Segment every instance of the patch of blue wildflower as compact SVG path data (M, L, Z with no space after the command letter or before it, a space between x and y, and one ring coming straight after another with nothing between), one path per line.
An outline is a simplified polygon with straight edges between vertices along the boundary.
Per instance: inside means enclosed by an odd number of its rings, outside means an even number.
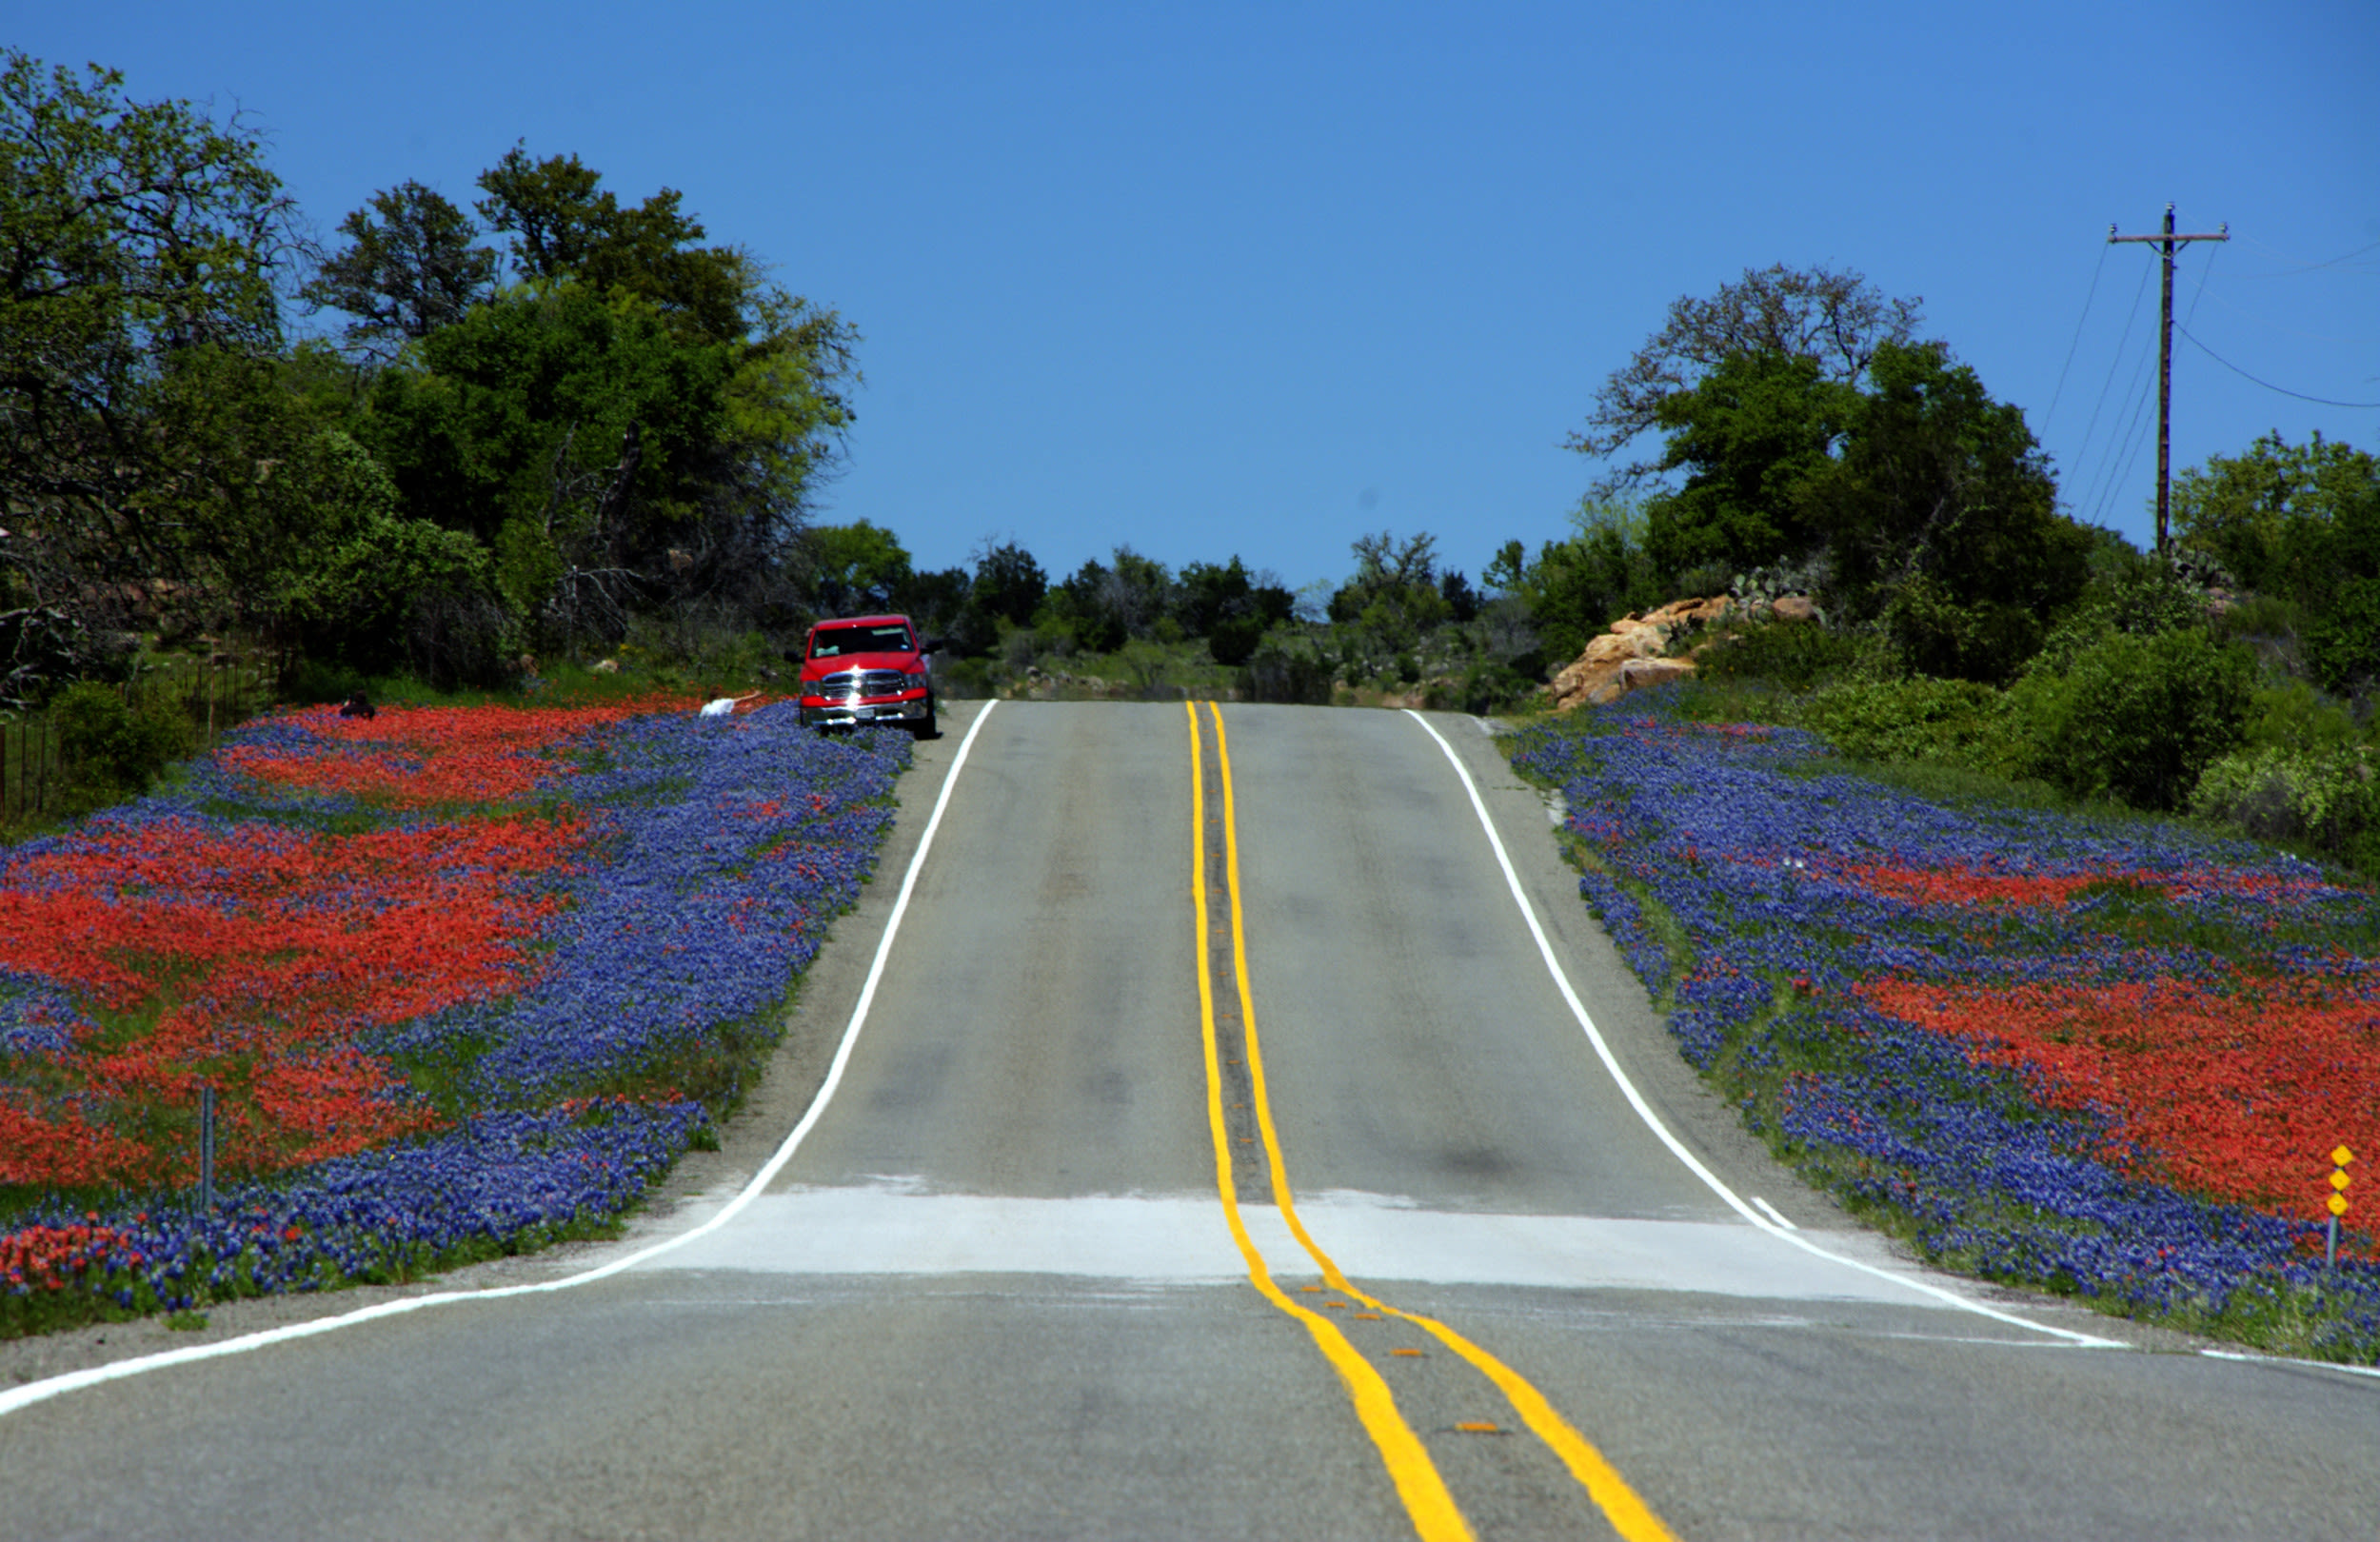
M1821 741L1793 728L1692 723L1654 697L1523 729L1513 745L1516 769L1563 792L1582 895L1669 1019L1682 1054L1719 1085L1779 1153L1858 1211L1908 1236L1927 1257L1992 1279L2069 1293L2106 1309L2314 1355L2370 1363L2380 1358L2380 1269L2365 1247L2325 1268L2315 1223L2185 1193L2151 1178L2105 1108L2053 1106L2022 1073L1984 1061L1973 1045L1870 1007L1858 987L1883 979L1985 987L2227 980L2252 938L2259 968L2365 991L2375 1006L2372 898L2290 856L2172 822L1939 802L1843 771ZM2063 908L1940 903L1922 880L1938 874L1984 876L2014 891L2044 884L2070 898ZM1898 889L1874 875L1917 875Z

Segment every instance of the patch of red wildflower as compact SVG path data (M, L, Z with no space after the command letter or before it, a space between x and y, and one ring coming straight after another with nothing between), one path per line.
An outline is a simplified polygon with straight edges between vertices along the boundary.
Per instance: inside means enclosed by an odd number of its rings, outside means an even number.
M347 794L378 805L405 808L518 800L561 768L567 744L590 730L636 715L693 706L694 699L665 694L574 707L410 707L391 704L372 719L341 718L333 706L307 708L280 721L296 723L324 742L327 753L308 754L254 746L227 747L219 756L222 764L256 780L290 787Z
M1987 869L1955 862L1918 866L1886 862L1845 862L1827 866L1830 875L1867 893L1919 907L1945 906L2068 908L2078 892L2096 887L2120 886L2179 901L2215 898L2293 902L2330 892L2331 886L2318 876L2292 876L2208 865L2148 873L2112 868L2078 872L2041 873L2016 869Z
M556 816L460 817L418 827L327 835L253 820L221 826L177 818L107 817L0 864L0 969L63 985L85 1014L71 1053L19 1067L0 1100L0 1185L60 1187L188 1181L195 1167L195 1108L202 1080L218 1089L218 1162L227 1174L270 1171L357 1152L435 1127L439 1118L385 1061L355 1047L359 1032L517 991L533 979L535 939L558 905L555 880L573 870L588 833L566 810ZM398 802L504 801L562 766L568 738L650 702L556 711L497 707L389 711L384 739L411 761ZM292 784L309 784L304 765L342 765L341 738L367 744L375 726L324 711L307 715L324 753L274 761Z
M2094 1106L2113 1117L2116 1137L2146 1151L2163 1177L2196 1192L2304 1218L2323 1219L2330 1150L2343 1142L2358 1152L2380 1152L2380 1002L2332 981L2254 980L2253 989L2223 994L2171 980L2065 986L1970 987L1882 979L1854 987L1863 1000L1894 1017L1964 1040L1977 1061L2021 1069L2048 1102L2064 1107Z
M75 1281L87 1268L106 1263L129 1242L122 1233L104 1226L79 1225L36 1225L0 1236L0 1289L60 1291ZM128 1261L139 1259L134 1253Z
M1844 864L1831 868L1831 875L1868 893L1915 906L1950 905L2065 907L2078 890L2116 880L2119 876L2107 872L2043 874L2019 871L1993 871L1954 863L1919 867L1878 862Z

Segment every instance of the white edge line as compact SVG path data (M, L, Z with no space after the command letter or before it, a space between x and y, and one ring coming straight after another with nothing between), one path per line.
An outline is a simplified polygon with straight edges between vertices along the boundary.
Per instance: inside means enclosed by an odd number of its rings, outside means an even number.
M1404 711L1437 742L1462 782L1508 884L1557 987L1611 1077L1643 1123L1691 1173L1753 1226L1810 1254L1861 1273L1898 1284L1956 1308L2089 1348L2130 1348L2123 1342L2040 1323L1987 1305L1928 1281L1835 1254L1766 1218L1717 1177L1674 1135L1646 1101L1622 1068L1570 983L1525 893L1473 778L1445 739L1419 713L1409 708Z
M379 1303L341 1315L259 1332L213 1343L134 1357L28 1383L0 1393L0 1416L69 1393L166 1368L233 1355L446 1304L555 1293L601 1280L637 1266L723 1227L752 1203L779 1175L823 1117L849 1063L922 869L978 732L998 702L991 702L976 716L959 748L907 870L844 1034L826 1075L807 1110L784 1141L739 1193L712 1216L688 1230L592 1269L556 1280L471 1291L444 1291Z
M2365 1366L2338 1362L2319 1361L2297 1357L2280 1356L2204 1348L2198 1352L2202 1356L2228 1361L2256 1365L2304 1368L2333 1372L2368 1378L2380 1378L2380 1366Z
M1750 1203L1756 1207L1778 1226L1789 1231L1798 1230L1798 1226L1759 1195L1749 1196Z

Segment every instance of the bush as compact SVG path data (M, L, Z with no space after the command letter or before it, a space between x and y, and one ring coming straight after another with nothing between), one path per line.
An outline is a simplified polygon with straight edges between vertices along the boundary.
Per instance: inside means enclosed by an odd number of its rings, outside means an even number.
M145 702L136 708L129 705L115 688L96 682L80 682L55 697L50 710L59 731L62 759L69 783L68 811L78 814L144 793L166 765L191 753L195 746L192 727L183 714L163 702Z
M2079 650L2062 671L2045 661L2011 689L2007 703L2038 774L2078 798L2113 796L2139 808L2172 811L2189 800L2208 765L2242 743L2251 702L2253 666L2245 649L2217 643L2205 630L2189 629L2145 637L2114 632Z
M1226 667L1238 667L1247 663L1254 656L1270 623L1269 619L1259 614L1224 617L1214 623L1207 638L1210 652L1216 662Z
M2005 710L2001 693L1976 682L1918 677L1903 681L1841 683L1815 692L1801 708L1802 722L1845 755L1873 761L1934 763L2012 776L2019 772L2032 757Z
M2302 642L2307 662L2322 686L2340 694L2361 693L2380 684L2380 579L2356 577L2341 583L2331 603L2306 632Z
M2301 679L2286 678L2254 688L2246 731L2246 748L2336 749L2354 745L2363 736L2354 714L2345 704L2320 692Z
M1698 671L1716 679L1759 679L1795 692L1809 692L1826 678L1855 670L1862 658L1857 640L1815 623L1772 621L1752 623L1714 643L1698 660Z
M1239 676L1239 691L1246 701L1318 705L1332 704L1335 671L1331 663L1308 647L1285 645L1279 639L1265 639Z
M2380 775L2371 751L2358 747L2302 750L2269 747L2238 751L2213 762L2202 775L2191 802L2194 812L2234 823L2259 839L2301 840L2367 871L2380 870Z
M1433 710L1457 710L1477 716L1511 709L1529 701L1537 691L1536 682L1508 665L1483 661L1472 663L1458 680L1434 682L1425 695L1424 704Z

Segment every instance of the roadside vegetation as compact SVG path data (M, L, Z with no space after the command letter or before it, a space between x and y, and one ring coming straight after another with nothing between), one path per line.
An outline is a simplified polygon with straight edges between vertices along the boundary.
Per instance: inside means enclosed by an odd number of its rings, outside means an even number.
M1735 604L1664 639L1693 674L1609 705L1531 722L1511 741L1517 768L1562 792L1582 891L1658 1003L1684 1052L1786 1162L1945 1268L2073 1295L2103 1310L2316 1358L2380 1361L2380 1235L2352 1204L2330 1263L2332 1151L2379 1152L2380 902L2380 461L2346 445L2271 434L2176 478L2174 541L2159 553L2067 519L2030 432L1938 345L1909 342L1916 306L1778 269L1674 309L1670 326L1612 380L1578 447L1610 456L1638 432L1660 431L1664 453L1613 472L1600 491L1627 512L1594 531L1605 617L1684 596L1731 595ZM1811 602L1798 621L1768 603L1788 592Z
M151 794L0 853L0 1336L149 1311L189 1313L242 1295L403 1280L426 1271L608 1229L689 1144L711 1144L775 1044L797 977L868 875L907 752L905 735L816 736L784 702L712 721L693 715L694 700L611 692L571 702L384 707L369 721L314 707L254 720ZM214 1193L200 1193L202 1098L212 1096Z
M2311 1354L2380 1356L2370 1224L2351 1219L2341 1271L2309 1272L2330 1147L2380 1153L2372 882L2380 878L2380 460L2350 445L2271 432L2177 476L2164 550L2075 520L2027 424L1899 299L1848 270L1774 267L1679 301L1602 386L1570 444L1599 469L1561 532L1457 563L1430 532L1364 532L1342 579L1299 586L1226 551L1171 567L1123 544L1065 573L995 535L959 567L920 568L894 530L814 517L851 423L859 333L660 189L631 203L574 155L498 148L467 208L415 181L379 191L315 243L246 125L0 51L0 224L14 258L0 301L0 1332L408 1272L603 1225L733 1106L820 928L867 869L901 754L889 742L802 737L764 695L794 678L785 655L820 617L901 610L936 637L944 695L1412 705L1519 718L1517 764L1566 791L1586 890L1701 1065L1789 1160L1942 1262ZM1657 639L1681 684L1543 722L1546 687L1616 623L1690 599L1700 618ZM224 1200L207 1212L189 1195L200 1085L225 1098ZM756 690L764 703L702 737L685 707ZM629 912L657 883L682 898L683 917ZM703 970L759 983L732 998L705 994Z

